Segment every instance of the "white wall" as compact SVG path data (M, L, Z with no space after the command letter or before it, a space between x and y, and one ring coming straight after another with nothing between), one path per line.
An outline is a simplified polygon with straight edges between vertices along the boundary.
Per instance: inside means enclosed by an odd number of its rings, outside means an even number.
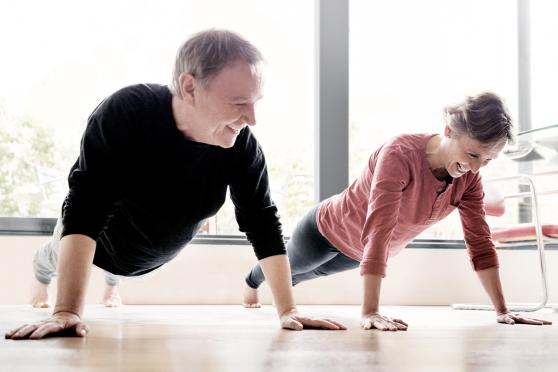
M226 246L188 245L175 260L144 278L126 278L122 284L122 294L125 304L236 304L240 303L245 273L256 261L250 246ZM382 303L386 305L445 305L457 302L488 302L487 298L469 264L465 250L406 249L399 255L390 260L387 275L382 287ZM0 236L0 304L19 304L28 302L33 277L31 264L35 249L49 238L43 237ZM536 251L499 251L501 269L505 292L508 301L519 302L539 301L541 289ZM301 304L359 304L361 299L358 269L333 276L302 283L295 288L296 301ZM558 287L554 286L558 278L558 251L548 251L547 258L551 302L558 302ZM86 301L95 304L100 300L104 283L102 271L94 268ZM264 303L270 303L269 289L264 285L262 289ZM51 296L55 294L55 286L51 287Z

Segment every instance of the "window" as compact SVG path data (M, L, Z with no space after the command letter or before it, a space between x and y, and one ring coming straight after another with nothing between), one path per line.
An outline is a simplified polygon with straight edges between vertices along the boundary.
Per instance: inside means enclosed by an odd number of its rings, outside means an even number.
M313 169L314 5L312 1L263 2L252 0L165 1L157 2L132 0L91 2L23 0L2 5L0 16L0 32L4 35L2 68L0 72L2 87L0 94L0 216L25 217L56 217L67 190L66 177L79 152L79 142L89 114L103 98L124 86L139 83L169 83L176 51L185 38L194 32L213 27L230 29L243 35L261 50L267 62L264 73L264 99L258 104L256 134L265 152L270 172L272 193L281 213L285 231L289 233L297 219L313 204ZM238 234L231 206L230 201L208 226L211 233Z
M352 0L350 10L350 168L350 177L353 181L361 172L374 150L392 136L404 133L441 133L443 126L443 111L445 106L461 101L465 96L487 90L493 91L505 99L513 117L517 118L517 14L516 3L507 0L413 1L372 2L363 0ZM420 238L441 238L454 239L462 236L458 213L454 213L425 232ZM483 171L485 178L505 173L509 169L517 169L511 161L488 165Z

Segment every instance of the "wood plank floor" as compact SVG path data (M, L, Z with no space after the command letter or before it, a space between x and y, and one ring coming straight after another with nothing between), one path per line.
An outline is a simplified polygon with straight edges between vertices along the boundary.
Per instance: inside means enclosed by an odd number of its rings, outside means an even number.
M554 321L553 326L508 326L496 324L492 313L479 311L455 311L445 307L383 307L385 315L401 318L411 325L408 332L361 331L358 324L359 306L300 306L301 311L315 315L325 315L343 322L350 329L336 332L313 330L294 332L279 329L273 308L268 306L261 309L245 309L239 306L126 306L115 309L105 309L97 304L86 307L85 319L91 330L87 338L51 338L39 341L27 341L0 340L0 371L91 371L98 370L131 371L337 371L461 371L558 371L558 314L548 309L537 312L536 316ZM2 334L19 324L42 319L50 312L46 309L40 310L21 305L2 305L0 309L0 330Z

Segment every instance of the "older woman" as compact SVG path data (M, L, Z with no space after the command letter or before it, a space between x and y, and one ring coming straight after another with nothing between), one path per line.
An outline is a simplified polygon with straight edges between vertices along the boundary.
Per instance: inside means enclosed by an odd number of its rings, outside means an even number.
M364 281L364 296L361 324L364 329L376 328L382 330L407 330L407 324L401 320L388 318L379 313L379 298L382 279L385 275L388 257L397 254L416 236L431 225L444 218L454 210L458 209L471 262L496 309L498 323L550 324L550 322L525 318L509 313L506 307L499 276L497 255L491 239L483 207L483 190L479 170L497 156L512 137L512 125L510 117L500 98L493 93L483 93L447 109L447 122L443 134L415 134L401 135L388 141L373 153L366 168L358 179L343 192L324 201L310 211L297 226L287 247L292 273L292 284L359 267ZM258 307L257 289L264 279L260 267L256 265L246 278L245 306Z

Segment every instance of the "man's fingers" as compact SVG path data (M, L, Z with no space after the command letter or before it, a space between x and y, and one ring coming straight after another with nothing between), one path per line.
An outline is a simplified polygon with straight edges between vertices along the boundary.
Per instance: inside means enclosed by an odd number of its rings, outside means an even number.
M372 322L368 319L367 319L362 322L362 328L365 330L369 330L372 326Z
M30 339L38 339L42 338L48 334L59 332L63 329L63 326L59 324L53 323L47 323L39 327L32 333L29 336Z
M18 327L18 328L11 330L5 333L5 338L8 339L12 338L12 336L22 327Z
M408 325L394 321L393 324L396 326L398 330L402 330L406 331L408 327Z
M407 327L408 327L408 324L400 319L392 319L393 322L401 324Z
M28 337L37 327L36 325L24 325L18 329L13 333L12 334L10 338L13 339L23 339Z
M82 323L78 323L75 327L76 335L80 336L81 337L85 337L87 334L89 330L87 326L86 325Z

